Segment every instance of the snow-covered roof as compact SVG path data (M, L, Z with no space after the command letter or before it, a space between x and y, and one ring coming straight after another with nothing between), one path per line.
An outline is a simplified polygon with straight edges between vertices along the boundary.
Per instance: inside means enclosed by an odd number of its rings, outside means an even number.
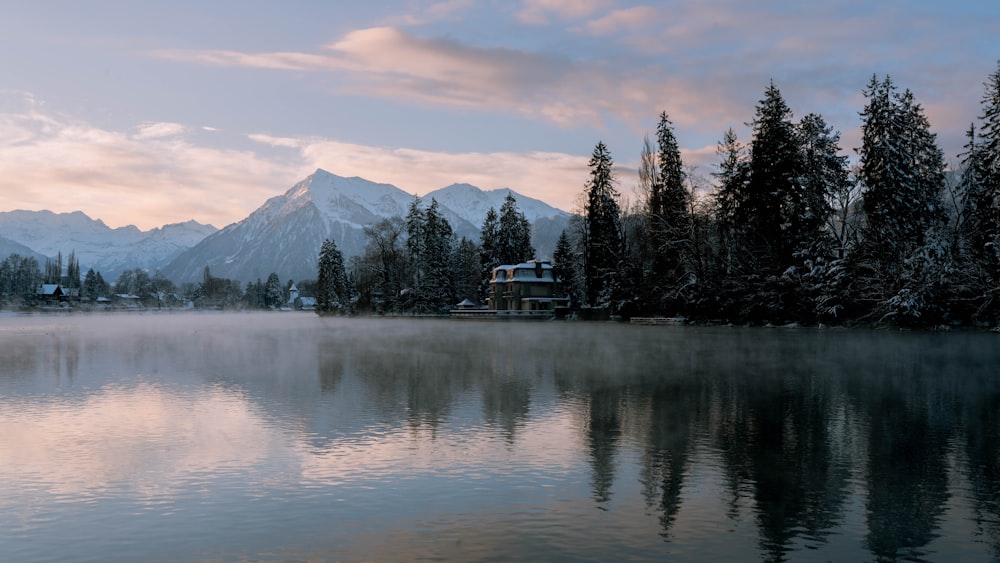
M515 265L503 265L494 269L492 281L497 283L513 281L522 282L545 283L555 283L554 274L552 264L542 261L531 261Z
M60 286L59 284L41 284L37 290L36 289L36 294L41 295L49 295L47 296L57 295L57 293L61 293Z

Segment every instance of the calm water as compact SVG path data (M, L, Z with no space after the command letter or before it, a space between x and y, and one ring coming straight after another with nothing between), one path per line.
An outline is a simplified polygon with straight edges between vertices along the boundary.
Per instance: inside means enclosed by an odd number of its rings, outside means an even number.
M0 317L0 561L467 560L748 560L837 561L885 560L982 561L1000 556L1000 335L627 326L611 324L338 319L276 314Z

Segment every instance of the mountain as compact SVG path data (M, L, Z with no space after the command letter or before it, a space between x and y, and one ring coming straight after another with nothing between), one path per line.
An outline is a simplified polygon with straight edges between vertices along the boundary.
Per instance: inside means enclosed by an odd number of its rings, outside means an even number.
M13 254L17 254L23 257L28 257L33 258L38 262L40 266L44 266L46 257L36 252L32 249L28 247L4 237L0 237L0 261Z
M105 279L112 281L125 269L140 268L154 270L164 265L180 253L216 231L215 227L191 221L168 225L143 232L133 225L113 229L79 211L58 214L47 210L39 211L16 210L0 213L0 236L22 245L43 256L54 257L61 251L65 261L70 252L74 252L82 271L92 268L100 272ZM44 258L39 262L44 266Z
M520 210L531 224L541 218L549 218L557 216L568 217L568 213L556 209L540 200L521 195L508 188L502 188L491 190L484 190L468 184L454 184L428 193L423 199L427 201L434 199L477 227L481 225L489 209L493 208L498 214L508 194L513 195Z
M283 279L315 279L319 249L324 238L333 238L346 258L363 253L367 240L363 232L364 227L396 215L405 217L414 197L393 185L372 182L358 177L344 178L319 169L283 194L270 199L246 218L211 235L182 253L161 271L177 283L200 281L206 265L213 276L248 282L265 278L274 271ZM489 207L499 208L508 192L513 194L530 222L534 218L547 224L553 221L567 222L569 215L542 202L505 190L484 191L466 184L455 184L428 194L421 199L425 206L433 199L438 201L442 213L459 237L465 236L478 241L480 227ZM539 256L550 256L555 243L544 241L546 250L539 249Z

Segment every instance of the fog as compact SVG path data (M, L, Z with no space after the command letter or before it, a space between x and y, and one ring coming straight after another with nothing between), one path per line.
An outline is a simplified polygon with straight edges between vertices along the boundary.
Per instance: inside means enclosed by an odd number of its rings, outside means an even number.
M254 558L402 559L448 555L462 559L489 557L504 548L511 557L593 557L597 554L661 555L665 545L678 560L735 557L755 550L761 558L863 559L904 557L915 559L1000 557L1000 414L999 348L994 334L705 327L642 327L610 323L392 318L320 318L310 313L272 313L0 315L0 509L18 536L0 536L0 559L59 559L71 554L143 558L152 545L169 559Z

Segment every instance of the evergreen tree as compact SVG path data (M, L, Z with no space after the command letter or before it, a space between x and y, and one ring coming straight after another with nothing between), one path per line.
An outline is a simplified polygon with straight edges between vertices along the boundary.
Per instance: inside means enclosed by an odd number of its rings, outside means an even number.
M423 281L418 287L420 300L423 307L430 312L445 312L453 303L455 294L452 284L453 249L455 244L454 232L449 222L441 213L439 203L433 197L430 205L424 213L425 221L423 228L423 253L417 259L424 272Z
M285 299L284 293L279 276L275 272L271 272L265 282L264 301L265 308L276 309L284 305Z
M95 272L91 267L85 275L82 290L82 296L94 300L103 295L106 290L106 284L101 276L99 272Z
M33 297L36 289L43 279L43 274L36 259L29 257L22 257L14 252L0 263L0 295L6 303L20 303Z
M501 208L495 243L495 261L500 265L514 265L534 259L535 250L531 244L531 227L524 214L520 211L512 194L508 193Z
M349 300L347 277L342 253L337 247L335 241L326 238L322 243L318 263L317 290L317 314L326 315L346 311Z
M602 141L596 145L589 164L591 171L585 190L585 246L584 269L587 302L592 306L603 307L611 307L613 297L617 290L622 242L620 227L621 215L613 170L613 160L607 148Z
M411 289L419 287L423 277L425 265L422 260L424 253L424 244L426 240L424 233L426 221L426 215L424 210L421 206L422 202L416 195L411 202L405 222L407 235L406 244L412 271Z
M644 174L650 176L645 220L648 230L651 265L650 269L651 283L639 282L639 287L650 286L653 290L651 306L657 311L672 310L678 306L678 288L685 286L687 269L684 263L691 251L691 197L685 184L686 178L678 144L673 131L673 126L666 113L662 111L657 128L657 152L655 157L643 156L644 166L649 168ZM645 241L635 241L641 244ZM648 152L648 145L644 150Z
M717 154L721 159L718 172L714 173L717 182L716 203L716 219L720 227L722 239L721 244L726 273L730 275L735 269L740 257L742 233L746 226L742 202L745 198L750 171L746 147L740 143L734 130L730 128L725 133L717 148Z
M869 100L862 114L862 146L859 150L859 178L863 186L863 206L867 221L861 251L854 259L857 271L864 277L864 298L877 303L876 311L897 323L937 323L945 312L941 306L949 289L945 280L952 258L939 233L947 218L942 199L945 166L943 156L921 107L908 89L900 94L888 76L881 82L874 76L864 94Z
M809 209L810 200L801 183L804 170L798 132L791 121L792 113L772 80L766 91L764 99L758 103L754 121L750 157L750 174L745 195L739 206L745 224L751 235L751 246L766 268L770 266L772 273L780 273L792 264L795 250L803 246L827 218Z
M874 75L863 95L869 100L862 114L862 146L859 150L860 163L859 176L864 188L863 205L867 221L865 249L882 265L896 271L904 258L924 244L929 229L944 220L945 215L941 197L945 165L942 151L937 147L935 135L929 131L929 123L909 90L899 94L889 76L880 82Z
M499 219L495 209L491 207L487 212L480 233L480 277L481 281L479 291L480 301L485 302L493 270L501 265L498 255L498 245Z
M467 299L473 302L478 302L480 286L482 281L481 274L480 248L475 242L463 236L455 249L453 267L455 283L455 297L458 301Z
M978 263L986 266L992 277L1000 279L1000 61L997 68L984 85L986 90L982 102L983 110L978 138L975 125L970 126L967 136L969 140L965 148L963 163L963 174L960 187L963 199L963 229L967 246Z

